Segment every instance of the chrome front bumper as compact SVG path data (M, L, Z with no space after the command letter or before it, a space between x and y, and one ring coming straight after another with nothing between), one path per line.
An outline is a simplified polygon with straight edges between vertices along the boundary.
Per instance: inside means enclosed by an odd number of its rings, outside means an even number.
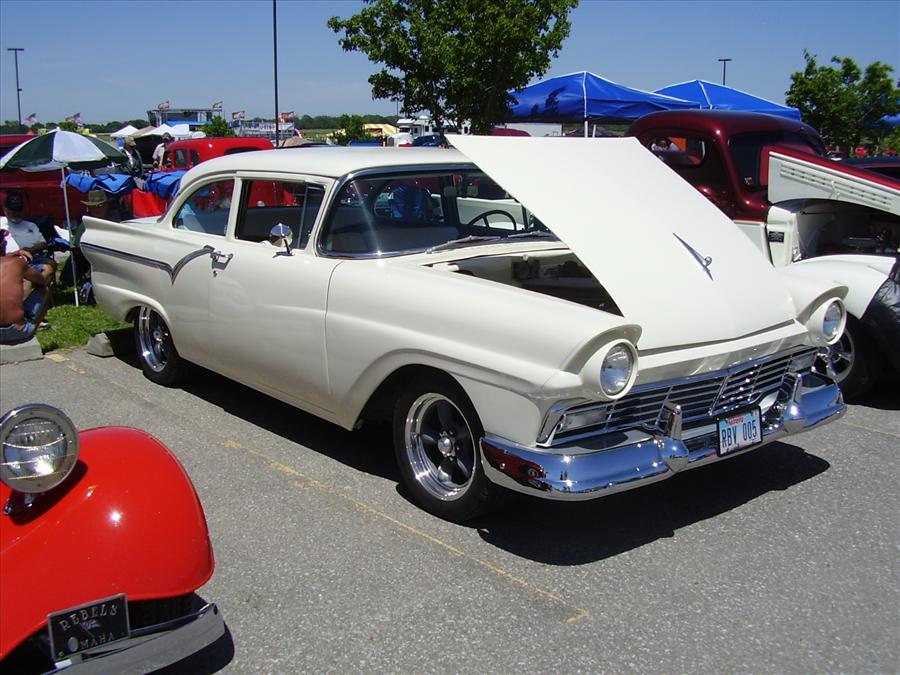
M178 662L211 644L225 633L225 625L222 615L215 604L211 603L184 617L134 631L131 638L109 644L105 651L100 650L77 655L71 660L56 663L56 671L87 673L134 672L150 672Z
M679 409L672 407L665 431L655 434L638 431L628 434L619 433L582 440L575 444L547 449L520 445L487 434L481 441L482 465L489 480L512 490L545 498L563 500L579 500L594 499L669 478L680 470L694 468L751 451L773 441L839 418L846 410L839 387L829 378L813 373L793 375L789 387L776 403L762 413L762 444L722 456L718 455L714 420L703 427L682 431Z

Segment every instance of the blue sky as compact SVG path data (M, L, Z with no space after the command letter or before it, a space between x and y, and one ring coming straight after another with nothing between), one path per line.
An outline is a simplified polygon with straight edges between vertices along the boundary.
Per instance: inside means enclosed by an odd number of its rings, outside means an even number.
M6 48L23 47L19 64L23 117L35 112L40 121L55 121L79 111L84 121L140 118L160 101L169 100L173 107L208 106L223 99L225 111L246 110L248 116L273 116L272 5L268 0L242 1L217 0L168 2L102 1L61 2L0 0L0 120L16 119L14 55ZM649 90L696 78L721 82L722 64L716 59L728 57L727 84L781 103L793 72L802 69L804 47L825 63L834 55L851 57L862 67L878 59L895 67L894 77L900 77L900 1L751 2L735 1L680 2L583 0L571 16L573 30L546 76L586 70L625 85ZM279 108L299 114L396 113L395 103L372 100L367 78L376 68L361 54L343 52L325 22L331 15L350 16L362 5L354 1L278 0Z

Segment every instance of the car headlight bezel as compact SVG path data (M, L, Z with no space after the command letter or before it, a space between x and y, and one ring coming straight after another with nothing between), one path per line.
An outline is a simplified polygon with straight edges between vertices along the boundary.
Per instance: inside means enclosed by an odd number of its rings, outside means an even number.
M838 342L843 334L847 318L846 308L842 300L833 296L823 301L812 313L805 324L816 346L823 347L832 345Z
M0 421L0 480L14 491L27 494L40 494L53 489L65 481L77 463L79 446L78 432L70 418L61 410L46 404L27 404L10 410Z
M615 400L627 394L636 379L637 373L637 350L631 342L623 339L612 342L607 347L602 357L597 378L597 385L601 394L611 400Z

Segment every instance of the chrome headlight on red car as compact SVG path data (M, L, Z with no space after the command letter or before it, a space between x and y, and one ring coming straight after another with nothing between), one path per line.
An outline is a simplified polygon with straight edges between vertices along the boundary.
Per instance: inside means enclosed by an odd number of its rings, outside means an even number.
M78 454L78 434L73 423L62 411L46 404L27 404L9 411L0 421L0 480L15 491L30 494L46 492L63 482L75 466Z

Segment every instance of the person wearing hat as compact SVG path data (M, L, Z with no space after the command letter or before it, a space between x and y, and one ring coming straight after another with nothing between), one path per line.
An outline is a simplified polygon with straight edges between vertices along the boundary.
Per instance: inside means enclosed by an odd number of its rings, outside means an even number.
M154 165L157 169L162 169L164 165L164 158L166 147L174 138L168 133L163 133L162 142L155 147L152 157Z
M135 138L129 135L124 142L123 151L127 158L127 163L124 169L126 174L139 178L143 175L143 161L137 147Z
M0 228L7 230L6 253L24 258L29 267L39 272L44 284L48 284L55 278L56 262L49 251L46 239L36 224L24 219L24 196L18 192L11 192L6 197L4 203L5 216L0 219Z

